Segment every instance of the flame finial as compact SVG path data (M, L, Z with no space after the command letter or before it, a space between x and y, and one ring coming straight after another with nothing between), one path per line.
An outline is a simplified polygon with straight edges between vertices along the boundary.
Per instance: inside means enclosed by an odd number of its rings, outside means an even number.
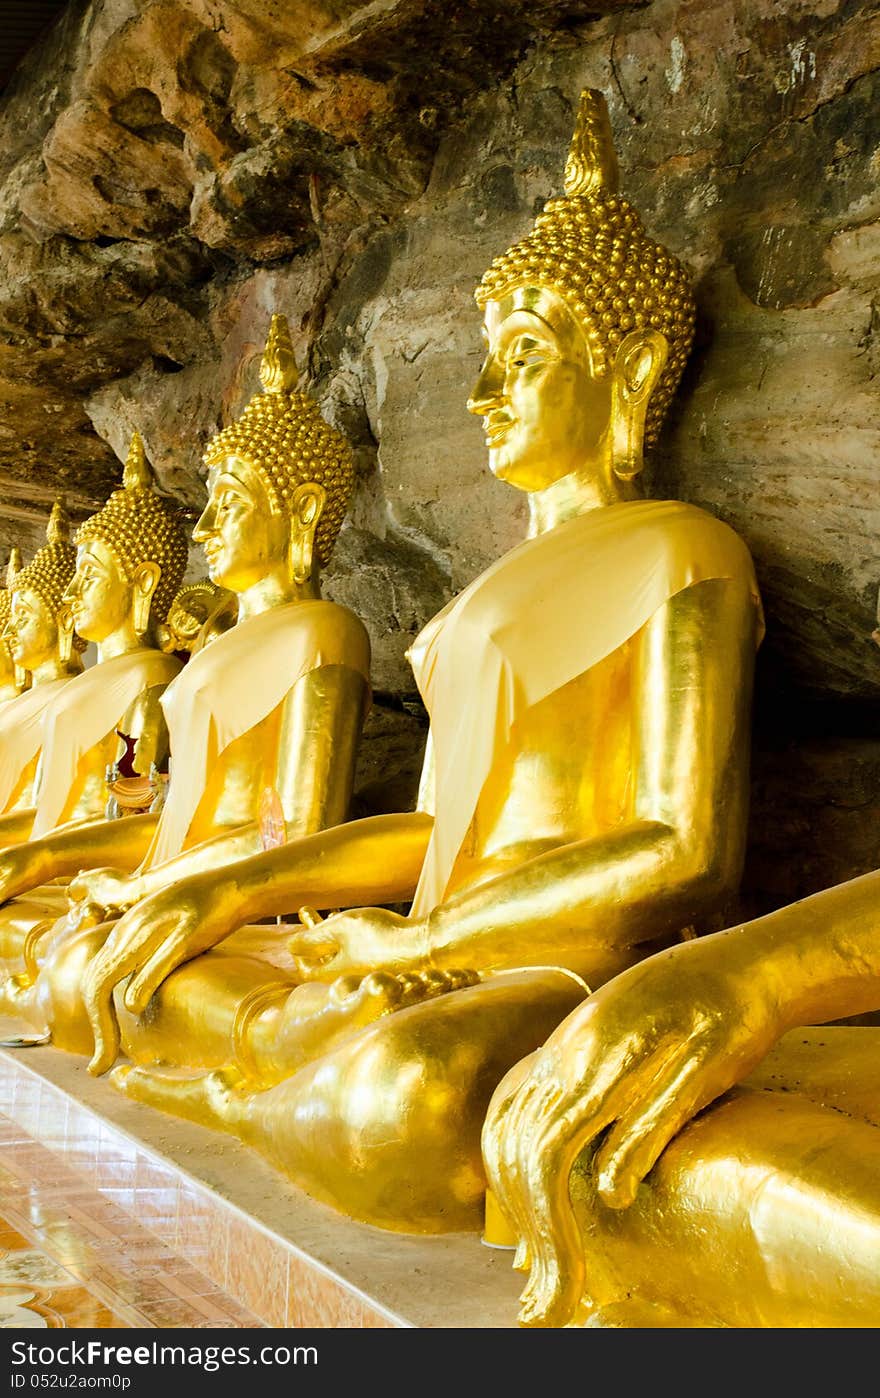
M565 196L592 195L601 190L608 194L616 194L619 184L619 171L607 105L603 94L595 89L586 88L581 93L575 128L564 174Z
M286 394L292 391L297 381L298 372L287 319L284 315L276 313L272 317L260 369L260 379L265 392L273 394Z
M123 473L123 489L128 490L146 490L152 487L152 474L146 458L142 438L136 429L132 435Z
M47 526L46 536L48 544L59 545L69 544L70 526L69 517L61 499L55 499Z

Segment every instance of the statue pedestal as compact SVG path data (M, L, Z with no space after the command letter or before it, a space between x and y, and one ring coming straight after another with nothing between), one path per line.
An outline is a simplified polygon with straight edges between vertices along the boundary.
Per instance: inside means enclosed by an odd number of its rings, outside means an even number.
M341 1328L379 1327L484 1328L515 1327L522 1277L511 1270L511 1252L486 1249L476 1233L421 1237L391 1234L344 1218L304 1195L237 1141L124 1099L108 1082L89 1077L84 1059L41 1047L0 1052L0 1117L14 1124L20 1141L57 1158L59 1195L64 1179L94 1190L161 1241L169 1252L168 1269L176 1262L196 1270L245 1309L270 1326Z

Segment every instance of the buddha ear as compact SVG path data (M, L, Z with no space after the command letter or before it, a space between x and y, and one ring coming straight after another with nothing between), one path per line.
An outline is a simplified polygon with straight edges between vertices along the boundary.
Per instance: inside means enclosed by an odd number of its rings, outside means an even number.
M326 503L326 491L318 482L306 482L299 485L294 493L291 509L291 528L288 564L291 578L297 584L304 584L311 577L314 565L314 547L315 533Z
M664 369L668 354L668 342L663 334L653 329L641 328L630 332L619 345L612 368L613 470L621 479L632 479L642 470L645 423L650 398Z
M74 627L72 607L66 600L63 600L56 614L56 620L58 631L58 641L59 659L63 665L68 665L71 659L74 634Z
M154 562L142 562L136 569L133 580L133 624L136 633L140 636L145 634L149 626L151 602L161 577L161 566Z

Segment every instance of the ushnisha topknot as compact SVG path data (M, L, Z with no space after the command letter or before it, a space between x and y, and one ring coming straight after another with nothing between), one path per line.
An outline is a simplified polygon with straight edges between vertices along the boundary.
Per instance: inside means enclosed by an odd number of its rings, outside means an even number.
M61 610L63 596L73 577L76 565L76 550L69 537L70 529L69 517L60 500L55 500L47 526L47 541L28 564L15 574L12 590L19 591L27 588L37 593L55 615Z
M309 481L320 484L326 492L326 500L315 534L315 549L322 564L329 560L350 500L354 479L352 451L346 439L323 418L316 403L305 394L294 392L297 370L286 317L275 313L272 318L260 370L263 391L252 398L238 419L211 438L203 458L209 469L231 454L246 458L261 475L278 509L289 512L296 487Z
M621 341L635 328L647 327L660 332L668 342L668 357L647 409L644 445L652 446L682 373L693 338L695 307L688 274L674 255L647 235L634 208L617 193L618 171L607 107L601 92L587 88L582 92L572 145L565 169L565 195L547 202L531 233L493 261L474 294L480 307L526 285L538 285L558 293L583 328L589 343L595 373L605 374Z
M6 572L6 587L0 590L0 639L10 618L13 582L22 567L20 550L18 546L13 546L8 562Z
M98 538L109 548L127 581L131 581L138 566L144 563L157 563L162 572L151 602L151 620L161 623L165 621L170 606L181 584L187 561L187 542L185 532L172 513L169 502L155 492L151 468L146 459L140 434L134 431L123 473L122 488L115 491L100 511L87 519L78 529L75 541L79 545Z

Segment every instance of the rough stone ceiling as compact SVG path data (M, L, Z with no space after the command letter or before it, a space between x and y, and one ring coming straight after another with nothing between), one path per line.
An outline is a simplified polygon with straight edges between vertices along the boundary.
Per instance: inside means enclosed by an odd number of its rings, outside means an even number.
M64 487L74 515L93 507L113 486L119 464L86 415L82 401L111 380L153 363L173 371L190 362L205 337L200 320L205 285L244 266L271 263L327 241L332 247L366 219L389 219L425 187L437 141L464 104L510 69L540 31L627 7L627 0L459 0L453 6L426 0L234 0L72 0L49 37L25 61L8 86L0 115L0 516L41 519L53 492Z
M877 700L879 653L870 641L880 571L876 460L880 326L880 0L303 0L72 0L0 92L0 555L20 530L35 536L60 488L75 518L97 506L116 483L127 430L146 427L163 486L192 514L203 495L197 467L205 435L240 404L271 304L284 304L309 375L361 453L365 485L333 581L371 624L375 654L389 652L382 686L401 692L410 681L404 647L422 622L522 529L510 506L483 477L478 435L462 407L476 346L470 290L490 258L526 227L540 201L557 188L576 92L584 82L608 92L629 192L655 232L685 257L698 279L701 332L656 462L654 489L708 506L744 533L755 555L768 612L767 656L809 693Z
M23 57L57 16L68 0L0 0L0 93L5 88L15 68Z

